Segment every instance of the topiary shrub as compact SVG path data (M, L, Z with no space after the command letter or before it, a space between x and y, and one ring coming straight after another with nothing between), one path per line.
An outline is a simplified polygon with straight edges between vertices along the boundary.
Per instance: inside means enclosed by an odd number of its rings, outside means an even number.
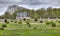
M22 21L21 21L19 22L18 23L18 24L22 24Z
M12 20L11 22L13 22Z
M31 27L30 23L29 26L30 27Z
M59 22L60 24L60 21Z
M54 23L53 22L52 27L56 27L56 24Z
M40 23L43 23L43 21L40 21Z
M46 22L46 25L49 25L55 23L53 22Z
M9 23L5 18L4 22L8 24Z
M23 20L26 21L25 17Z
M34 29L37 29L35 26Z
M26 22L29 27L31 27L30 23L27 21Z
M46 22L46 25L50 25L50 22Z
M2 25L3 29L4 28L8 26L5 24Z
M6 18L4 21L5 22L7 22Z
M30 24L27 20L26 22L28 26Z
M35 17L34 21L38 21L37 17L36 19Z
M17 21L13 22L16 23L17 23Z
M8 24L9 24L9 22L5 22Z

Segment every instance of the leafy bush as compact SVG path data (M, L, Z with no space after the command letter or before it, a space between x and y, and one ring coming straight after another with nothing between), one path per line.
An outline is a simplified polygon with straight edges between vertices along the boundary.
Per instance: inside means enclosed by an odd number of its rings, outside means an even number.
M37 17L36 19L35 17L34 21L38 21Z
M29 26L30 27L31 27L30 23Z
M56 27L56 24L53 22L46 22L47 25L52 25L52 27Z
M26 21L25 17L23 20Z
M4 21L5 22L7 22L6 18Z
M59 22L60 24L60 21Z
M53 22L52 27L56 27L56 24L54 23Z
M9 23L5 18L4 22L8 24Z
M4 21L5 22L7 22L6 18Z
M27 20L26 22L28 26L30 24Z
M2 25L3 29L4 28L8 26L5 24Z
M55 23L53 22L46 22L46 25L49 25Z
M31 27L30 23L27 21L26 22L29 27Z
M37 29L35 26L34 29Z
M10 22L5 22L8 24Z
M50 22L46 22L46 25L50 25Z
M43 21L40 21L40 23L43 23Z
M13 22L12 20L11 22Z
M17 21L13 22L16 23L17 23Z
M19 21L18 24L22 24L22 21Z

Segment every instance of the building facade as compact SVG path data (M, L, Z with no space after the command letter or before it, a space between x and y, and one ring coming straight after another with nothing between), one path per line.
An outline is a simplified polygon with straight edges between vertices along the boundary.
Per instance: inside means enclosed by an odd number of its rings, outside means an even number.
M25 19L23 18L27 19L30 19L30 17L28 13L26 12L17 12L16 15L17 13L16 19Z

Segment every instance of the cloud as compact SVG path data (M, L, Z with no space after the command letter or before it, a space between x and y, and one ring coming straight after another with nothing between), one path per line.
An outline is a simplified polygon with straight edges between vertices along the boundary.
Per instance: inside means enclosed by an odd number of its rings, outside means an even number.
M25 7L31 9L35 9L35 10L40 8L44 8L53 7L59 8L60 6L60 0L0 0L0 13L5 11L6 9L7 7L8 9L8 6L16 4L17 5L21 5L19 6Z
M0 3L9 4L18 4L23 5L21 4L28 5L50 5L48 4L54 5L58 5L60 2L60 0L0 0Z

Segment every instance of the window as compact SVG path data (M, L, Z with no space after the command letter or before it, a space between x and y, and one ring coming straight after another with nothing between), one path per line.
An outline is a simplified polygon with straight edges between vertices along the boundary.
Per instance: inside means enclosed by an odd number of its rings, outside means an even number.
M24 15L21 16L24 17Z

